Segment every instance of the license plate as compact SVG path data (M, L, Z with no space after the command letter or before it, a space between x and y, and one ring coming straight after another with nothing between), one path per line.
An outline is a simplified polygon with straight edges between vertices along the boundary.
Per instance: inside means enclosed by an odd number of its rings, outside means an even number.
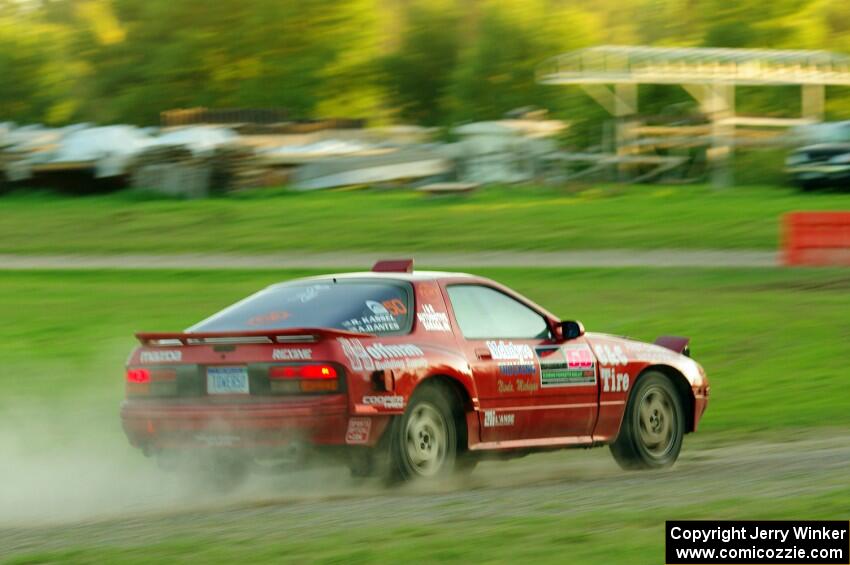
M207 367L207 390L209 394L250 394L247 367Z

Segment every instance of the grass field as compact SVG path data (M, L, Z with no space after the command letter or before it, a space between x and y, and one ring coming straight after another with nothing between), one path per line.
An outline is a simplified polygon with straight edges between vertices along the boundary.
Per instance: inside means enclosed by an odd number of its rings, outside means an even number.
M706 504L697 502L680 506L673 500L660 500L650 508L582 512L575 516L563 516L543 506L526 509L532 516L481 519L474 517L438 521L426 516L419 524L377 524L364 527L356 524L332 530L288 524L283 535L269 535L269 517L260 510L237 513L224 529L198 523L192 536L164 534L164 540L118 546L83 547L62 551L35 553L8 561L17 565L64 561L79 563L166 563L181 562L230 563L244 561L247 554L253 563L312 563L331 564L400 563L662 563L664 554L664 517L671 519L743 519L844 519L850 503L850 488L835 486L829 493L788 500L767 501L760 497L743 497ZM362 523L371 521L364 515Z
M42 193L0 196L0 253L33 254L66 253L110 254L117 253L236 252L240 253L357 250L405 251L554 250L618 248L633 249L684 248L775 249L778 241L780 215L788 211L850 209L850 194L803 194L785 186L741 187L719 190L703 186L612 186L575 188L513 187L484 189L470 196L431 198L410 191L293 193L278 189L200 201L161 200L130 191L106 196L64 197Z
M694 356L704 365L712 381L712 405L704 423L704 430L744 433L756 430L831 425L850 425L850 397L847 393L845 361L850 357L850 276L840 270L677 270L605 269L571 270L543 269L529 271L505 269L481 271L523 292L565 318L581 319L589 330L604 331L650 340L663 333L691 336ZM302 271L268 272L10 272L0 273L0 311L5 312L0 334L0 362L5 372L3 401L20 395L49 400L86 391L117 402L121 394L123 361L134 344L132 332L143 330L179 330L268 283L306 274Z
M216 513L202 510L150 518L129 517L29 531L32 540L42 536L56 547L16 554L8 563L115 563L185 562L228 563L236 561L302 563L467 562L490 563L525 560L536 563L585 562L657 563L662 560L664 519L847 519L850 497L842 467L819 467L817 479L811 479L811 461L772 470L760 463L706 468L693 480L687 465L665 477L624 480L605 453L595 450L568 468L574 482L552 484L519 475L514 486L502 491L484 486L461 492L478 500L473 513L449 491L431 510L417 510L423 496L376 493L312 503L273 502ZM699 433L688 441L683 457L704 458L694 445L733 445L766 436L782 439L826 436L850 428L850 408L845 365L850 353L850 277L844 270L807 270L543 269L531 271L501 269L482 272L518 289L562 316L581 319L589 328L651 339L664 332L692 336L694 357L704 364L712 380L712 401ZM123 387L123 363L137 330L177 330L266 284L309 273L304 271L258 272L151 271L57 272L0 272L0 364L4 370L0 417L0 453L10 430L20 445L10 452L26 477L92 475L77 498L104 497L120 501L127 488L147 489L142 458L127 446L116 418ZM23 415L30 409L45 421L31 427ZM73 455L50 458L43 454L59 447ZM502 477L505 463L492 463L491 473ZM87 483L111 482L115 493ZM385 501L371 510L366 509L375 496ZM654 492L629 487L636 481ZM32 428L48 432L29 437ZM47 504L40 494L33 505Z

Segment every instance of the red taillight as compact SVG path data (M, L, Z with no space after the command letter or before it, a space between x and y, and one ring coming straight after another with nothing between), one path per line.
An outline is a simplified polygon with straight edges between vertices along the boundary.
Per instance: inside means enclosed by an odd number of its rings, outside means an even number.
M277 366L269 368L269 377L273 379L287 379L291 378L314 379L334 379L338 376L336 370L333 366L327 365L293 365L291 366Z
M151 379L151 375L149 370L145 369L128 369L126 372L126 381L129 383L139 384L143 384L150 383Z
M302 367L302 377L309 379L331 379L336 378L337 374L334 367L326 365L306 365Z
M269 377L273 379L277 379L296 378L300 376L299 367L291 366L279 366L275 367L271 367L269 370Z

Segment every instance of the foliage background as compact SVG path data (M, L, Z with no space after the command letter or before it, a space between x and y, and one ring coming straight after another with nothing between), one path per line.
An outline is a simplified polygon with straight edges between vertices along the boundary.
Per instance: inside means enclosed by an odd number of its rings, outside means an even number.
M285 107L295 119L334 116L367 118L374 124L399 122L438 125L501 117L508 110L527 105L539 106L575 123L575 132L598 133L605 113L577 88L537 86L533 79L535 66L547 57L567 50L601 44L825 49L850 54L850 5L844 0L628 0L599 0L593 3L565 0L240 0L0 0L0 120L58 125L79 121L148 125L158 123L159 111L179 107ZM794 88L752 88L738 98L740 112L790 116L799 111L799 96ZM640 102L646 113L661 113L694 105L685 93L676 87L643 87ZM850 111L850 89L834 88L829 90L828 116L840 116Z

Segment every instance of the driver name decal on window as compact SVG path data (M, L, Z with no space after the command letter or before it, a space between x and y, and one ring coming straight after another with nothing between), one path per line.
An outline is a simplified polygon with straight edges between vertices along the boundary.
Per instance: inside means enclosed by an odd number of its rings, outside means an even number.
M353 318L343 321L342 324L345 328L351 331L365 333L379 333L396 332L400 330L401 326L397 318L406 315L407 311L406 307L402 301L398 299L393 299L382 302L368 300L364 303L370 313L357 318Z

